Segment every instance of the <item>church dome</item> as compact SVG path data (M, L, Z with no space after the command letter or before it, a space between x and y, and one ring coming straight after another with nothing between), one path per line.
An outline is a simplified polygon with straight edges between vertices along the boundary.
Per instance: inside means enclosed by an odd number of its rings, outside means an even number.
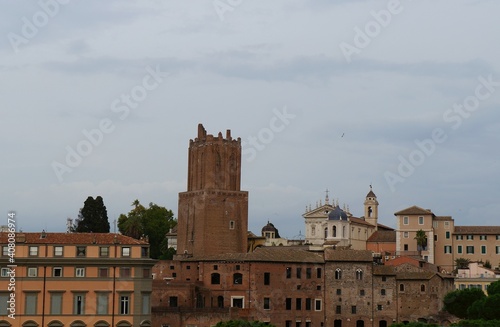
M348 218L348 217L345 211L344 211L338 206L336 206L328 215L328 220L347 220Z
M270 232L274 233L275 238L280 238L278 230L272 223L268 222L262 229L262 235L265 235L265 232Z

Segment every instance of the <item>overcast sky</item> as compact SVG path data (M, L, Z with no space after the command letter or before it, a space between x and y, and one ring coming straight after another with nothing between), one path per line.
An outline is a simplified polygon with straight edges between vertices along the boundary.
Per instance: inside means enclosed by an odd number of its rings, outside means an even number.
M380 222L395 228L394 212L413 205L432 209L436 215L451 215L458 225L497 225L500 208L499 146L500 140L500 45L498 41L500 2L484 0L430 1L325 1L286 0L264 1L234 0L200 1L95 1L44 0L3 2L0 14L0 130L1 136L0 205L7 221L7 211L17 211L17 227L27 231L65 231L66 217L76 218L87 196L103 196L111 225L120 213L128 213L134 200L166 206L177 214L178 193L187 190L187 145L197 134L197 125L202 122L210 135L229 129L244 142L242 189L249 191L249 228L257 235L269 219L289 239L305 232L302 215L307 205L323 200L328 187L331 198L349 206L354 216L363 216L363 202L371 184L378 198Z

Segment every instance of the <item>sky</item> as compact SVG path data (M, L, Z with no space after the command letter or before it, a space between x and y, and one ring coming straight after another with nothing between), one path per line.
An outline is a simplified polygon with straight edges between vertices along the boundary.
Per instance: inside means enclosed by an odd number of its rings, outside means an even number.
M303 212L328 195L357 217L363 216L363 202L371 184L379 202L379 223L395 227L395 212L414 205L430 209L437 215L452 215L456 225L497 225L500 208L500 150L500 45L498 41L500 2L488 0L315 1L293 0L113 1L40 0L3 2L0 14L0 138L2 153L0 164L0 206L6 225L9 211L16 212L16 227L25 231L65 231L67 217L75 219L87 196L103 196L111 226L120 214L129 212L135 198L146 206L151 202L172 209L177 217L178 194L187 188L187 151L190 139L197 137L197 124L202 123L210 135L230 129L233 137L242 137L242 189L249 192L249 229L256 234L270 220L284 237L297 238L304 234Z

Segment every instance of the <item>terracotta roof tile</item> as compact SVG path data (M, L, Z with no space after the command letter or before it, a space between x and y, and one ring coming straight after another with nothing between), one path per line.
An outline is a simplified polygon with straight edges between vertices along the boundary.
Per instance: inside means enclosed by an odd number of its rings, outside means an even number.
M38 232L16 232L16 238L19 242L24 234L26 244L105 244L110 245L115 244L115 236L118 244L126 244L130 245L149 244L143 240L139 240L119 234L109 233L45 233L45 237L42 239L42 233ZM0 235L0 243L4 244L8 242L8 233L2 232Z
M396 231L391 231L379 230L375 232L368 238L367 242L391 242L395 243L396 241Z
M377 225L379 230L384 229L382 230L394 231L394 228L392 228L388 226L378 223Z
M396 271L395 271L394 267L390 266L378 265L379 266L374 266L373 270L373 274L376 275L396 275Z
M351 222L363 225L371 226L373 227L375 226L367 222L363 219L354 217L350 217L349 219Z
M452 217L450 216L436 216L435 215L434 220L441 221L453 221Z
M428 280L435 276L437 274L432 272L427 271L423 271L421 272L398 272L395 277L399 280Z
M373 256L371 251L365 250L361 250L339 249L325 249L324 256L325 254L325 261L345 261L350 262L348 261L359 262L369 262L373 261Z
M500 235L500 226L455 226L454 234L491 234L496 235L494 234Z
M420 207L416 206L413 206L402 210L395 213L393 214L396 215L410 215L425 214L429 214L434 215L431 210L424 209Z

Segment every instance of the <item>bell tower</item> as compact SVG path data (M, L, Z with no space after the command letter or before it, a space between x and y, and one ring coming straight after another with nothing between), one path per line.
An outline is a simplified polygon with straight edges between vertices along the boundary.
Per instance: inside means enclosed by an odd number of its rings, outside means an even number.
M241 139L232 139L230 130L227 129L225 139L220 131L217 137L207 133L203 125L198 124L198 137L189 141L188 160L188 179L187 192L179 192L177 247L177 255L200 256L229 253L247 253L248 206L248 192L240 190L241 170Z
M369 192L366 196L364 203L364 215L365 221L375 226L375 230L377 230L378 216L378 208L379 202L378 204L377 198L375 194L372 190L372 186L370 184L370 190Z

